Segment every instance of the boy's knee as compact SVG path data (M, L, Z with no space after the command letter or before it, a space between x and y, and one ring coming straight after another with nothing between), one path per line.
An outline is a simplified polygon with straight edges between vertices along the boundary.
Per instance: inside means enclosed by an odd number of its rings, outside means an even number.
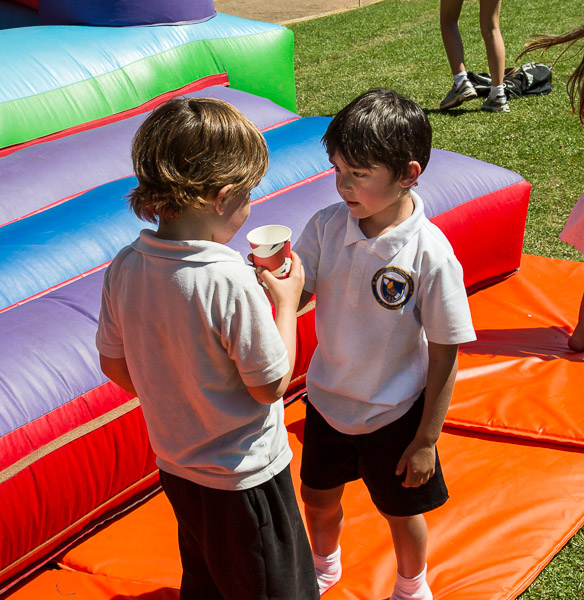
M499 35L499 28L489 24L481 27L481 33L484 41L489 41L494 39Z
M344 486L327 490L319 490L309 487L304 484L301 484L301 498L306 508L314 512L328 512L337 510L340 506Z

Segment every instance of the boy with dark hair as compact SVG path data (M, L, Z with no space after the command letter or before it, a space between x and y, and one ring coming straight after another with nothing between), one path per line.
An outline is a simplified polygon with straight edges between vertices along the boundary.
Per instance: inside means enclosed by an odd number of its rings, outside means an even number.
M160 472L161 484L173 507L178 523L179 544L183 569L180 598L213 600L316 599L318 592L310 549L294 494L289 467L291 455L284 421L282 397L290 381L296 350L296 309L304 281L303 267L294 253L289 279L277 280L266 270L259 275L268 290L276 309L275 322L267 297L241 256L225 245L241 227L250 213L249 194L266 172L268 161L266 142L257 127L226 102L209 98L172 100L156 109L144 122L134 138L132 156L138 183L128 201L138 217L158 224L157 231L143 230L137 240L120 251L105 273L101 310L96 340L103 372L127 391L139 397Z
M426 579L426 523L423 513L442 505L448 496L435 448L450 400L456 372L458 344L475 339L461 268L445 235L425 217L422 199L412 190L430 157L432 133L427 117L417 104L389 90L371 90L353 101L336 115L322 138L336 173L336 185L343 202L324 208L310 220L295 247L305 266L306 278L301 307L316 293L316 325L318 344L307 374L308 400L301 472L303 498L321 595L341 578L340 537L343 522L342 495L346 482L362 478L378 510L390 525L398 564L397 582L390 600L432 599Z

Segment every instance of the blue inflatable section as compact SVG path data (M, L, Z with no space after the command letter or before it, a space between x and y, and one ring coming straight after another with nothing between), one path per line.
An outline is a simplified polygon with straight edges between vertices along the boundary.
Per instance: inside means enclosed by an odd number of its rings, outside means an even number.
M0 400L6 408L0 423L9 432L107 381L98 366L94 341L104 269L102 269L0 314L0 329L3 333L4 344L0 345L0 363L5 374L5 398ZM45 229L45 235L32 236L19 244L35 266L31 270L23 259L20 263L20 276L24 277L23 269L28 268L27 286L44 287L35 283L35 271L43 278L46 268L53 272L55 281L79 272L83 266L90 267L89 253L97 254L102 259L133 240L141 229L153 226L137 220L120 199L131 188L130 177L79 197L109 203L91 211L92 219L76 220L71 210L59 229L57 217L37 225ZM428 216L443 214L452 202L472 202L480 192L487 194L521 182L521 176L508 170L468 157L441 150L433 150L428 170L423 174L417 190L424 199ZM335 177L326 164L326 169L309 180L309 171L288 189L279 190L267 201L253 204L249 220L230 242L230 246L245 256L250 252L245 236L251 228L270 223L284 223L292 229L292 244L297 239L310 217L318 210L340 199L336 191ZM267 177L271 177L272 169L281 170L288 164L301 162L304 153L296 153L291 145L289 153L271 164ZM447 193L453 181L460 181L460 192ZM26 230L18 229L11 243L17 246L19 233ZM34 254L47 254L48 267L41 256L37 261ZM42 348L42 352L30 352L29 348ZM309 122L324 125L320 118ZM47 233L50 222L56 230ZM8 284L0 283L2 290L8 289ZM15 281L19 271L13 270ZM73 230L76 222L80 231ZM16 253L13 260L21 260Z
M67 198L115 180L133 175L131 159L131 140L137 129L148 115L149 111L119 121L22 148L0 159L0 225L15 220ZM260 98L223 86L213 86L183 96L188 97L212 97L235 103L240 111L254 122L262 130L271 128L281 123L299 118L296 114L265 98Z
M5 266L0 272L0 310L47 290L110 261L121 248L131 242L146 225L130 212L124 199L137 184L136 177L132 176L105 184L50 209L11 223L0 229L0 262ZM330 119L325 117L310 117L293 121L265 133L270 155L270 168L267 175L252 193L252 201L322 172L331 167L320 140Z
M283 28L274 24L247 20L219 13L211 20L191 26L167 26L124 28L92 28L89 33L87 28L71 26L35 27L5 31L0 38L0 83L0 103L48 92L111 73L137 62L180 47L187 43L247 36L260 34ZM47 76L46 64L52 65L52 76ZM26 78L21 77L23 72L27 74ZM90 33L91 44L87 42Z
M174 90L193 91L209 85L208 78L221 78L234 88L267 98L293 111L296 106L293 63L293 33L283 26L221 14L201 23L128 27L54 26L8 29L0 37L0 82L0 148L14 146L78 126L136 109L156 97Z
M94 341L100 304L100 294L103 277L102 270L44 296L0 314L0 325L3 341L0 345L1 385L0 435L5 435L104 383L106 379L99 366Z

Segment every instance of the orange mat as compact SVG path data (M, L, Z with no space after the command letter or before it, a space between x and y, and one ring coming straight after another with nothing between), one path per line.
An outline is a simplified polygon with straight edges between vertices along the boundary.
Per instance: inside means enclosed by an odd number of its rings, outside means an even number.
M436 600L505 600L514 598L526 587L549 560L584 522L584 456L576 449L547 448L533 443L516 443L502 438L444 433L439 444L451 497L446 505L429 514L429 578ZM150 600L166 600L170 588L178 588L180 576L175 523L164 496L160 494L125 517L115 522L69 551L61 561L69 569L92 573L96 581L70 578L71 572L53 573L47 581L74 591L94 600L144 597L130 593L127 585L140 583L144 590L160 589L160 595L152 595ZM341 582L327 593L327 600L380 600L389 597L394 582L395 562L388 527L373 506L363 485L356 482L347 486L344 502L346 522L342 538L344 573ZM298 474L304 406L297 402L287 409L291 442L295 455L292 467L296 480ZM12 595L11 600L39 599L38 582L36 587L26 587ZM92 596L88 592L93 586L97 591Z
M451 498L446 505L428 514L429 531L428 577L436 600L514 600L564 544L584 523L584 452L582 448L584 412L579 391L584 370L583 355L567 354L565 346L584 288L584 264L525 257L521 273L500 284L471 296L471 308L480 339L462 350L460 374L446 430L438 443ZM175 522L164 496L160 494L69 550L61 559L62 570L45 571L11 594L10 600L51 600L72 594L90 600L120 600L125 597L146 600L175 600L180 574ZM348 484L344 497L345 525L342 538L344 573L342 580L325 595L326 600L382 600L390 597L396 569L388 527L374 508L362 483ZM292 471L297 486L303 427L304 406L299 401L285 409L293 455Z
M132 599L141 600L179 600L179 591L175 588L166 588L159 585L97 576L90 574L65 570L61 568L45 568L45 569L6 597L30 600L128 600Z
M448 425L458 427L584 447L584 407L582 388L584 381L584 353L569 352L567 341L577 320L578 311L584 290L584 263L556 260L523 254L520 273L507 280L471 296L470 304L478 341L461 346L457 382L447 420Z

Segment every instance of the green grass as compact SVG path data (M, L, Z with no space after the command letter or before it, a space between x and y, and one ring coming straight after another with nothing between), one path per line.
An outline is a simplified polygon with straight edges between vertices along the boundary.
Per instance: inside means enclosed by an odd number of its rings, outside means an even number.
M582 255L572 247L559 241L558 236L572 207L584 190L584 128L571 110L565 87L567 79L579 59L571 52L555 65L553 72L554 89L551 95L510 100L510 114L490 114L480 111L480 100L468 102L461 108L446 112L438 111L438 104L453 83L441 41L437 0L384 0L365 8L289 25L295 35L295 59L299 114L304 115L333 115L357 95L372 87L389 87L415 100L426 110L434 130L433 146L461 153L505 167L520 174L533 185L524 245L524 252L549 257L582 261ZM502 3L501 26L507 50L507 67L532 60L552 64L561 51L553 49L544 55L534 53L516 63L515 59L530 36L539 33L564 33L582 23L582 0L518 0ZM552 561L522 596L520 600L584 600L584 530L581 530ZM465 48L467 69L476 72L488 72L484 47L478 25L479 0L466 0L460 22Z
M582 257L574 248L559 241L558 236L571 208L584 190L584 128L571 110L564 85L577 60L573 55L557 63L553 71L554 90L550 95L512 100L510 114L486 114L480 110L480 100L467 103L458 109L442 112L436 108L452 84L451 76L442 45L439 27L438 2L434 0L385 0L369 7L290 25L295 34L298 110L301 115L333 115L355 96L371 87L390 87L415 100L427 111L434 130L434 147L460 152L510 169L519 173L533 185L524 249L526 253L581 261ZM528 36L540 32L561 33L581 23L581 0L522 0L503 4L501 23L507 50L507 65L512 67ZM486 57L478 26L478 0L466 0L461 19L461 30L465 45L467 70L487 72ZM535 60L551 64L560 52L554 49L543 56L535 53L517 63Z

